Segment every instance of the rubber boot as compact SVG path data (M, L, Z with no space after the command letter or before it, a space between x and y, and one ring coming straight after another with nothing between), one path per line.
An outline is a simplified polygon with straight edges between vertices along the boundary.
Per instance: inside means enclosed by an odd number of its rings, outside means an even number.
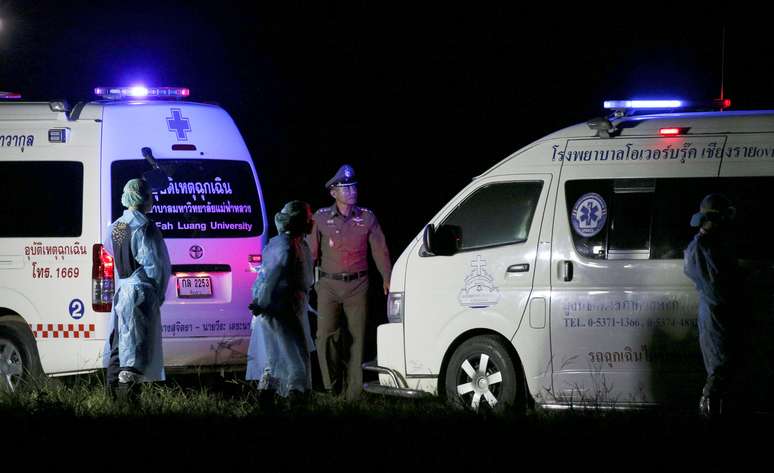
M118 399L124 402L134 404L139 401L140 385L141 385L142 375L131 371L122 371L119 373L118 392Z
M703 395L700 400L699 409L702 416L709 419L717 418L723 414L724 400L718 396L709 396Z

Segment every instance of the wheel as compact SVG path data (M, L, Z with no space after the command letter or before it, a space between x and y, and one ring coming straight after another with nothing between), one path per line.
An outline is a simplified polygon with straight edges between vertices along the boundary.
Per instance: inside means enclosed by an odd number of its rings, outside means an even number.
M22 381L27 379L40 372L40 365L37 354L32 345L32 336L22 331L23 324L13 321L0 321L0 391L15 392Z
M523 384L509 353L497 337L488 335L474 337L462 343L454 352L450 358L445 371L445 389L446 399L455 405L475 411L486 410L501 411L509 405L523 410L522 403L516 400L523 398Z

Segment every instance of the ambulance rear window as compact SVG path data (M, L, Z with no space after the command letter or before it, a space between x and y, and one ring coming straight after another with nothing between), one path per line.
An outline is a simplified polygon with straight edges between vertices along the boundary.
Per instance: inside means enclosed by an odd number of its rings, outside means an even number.
M247 162L241 161L208 159L204 160L158 160L160 166L170 177L169 187L154 195L154 204L149 216L167 238L216 238L257 236L263 232L261 206L253 172ZM128 180L142 176L143 172L150 170L150 165L144 160L122 160L113 162L111 167L112 213L113 221L121 216L124 209L120 202L123 187Z
M83 194L83 165L79 162L0 162L0 186L6 198L0 209L0 237L78 237L82 232Z

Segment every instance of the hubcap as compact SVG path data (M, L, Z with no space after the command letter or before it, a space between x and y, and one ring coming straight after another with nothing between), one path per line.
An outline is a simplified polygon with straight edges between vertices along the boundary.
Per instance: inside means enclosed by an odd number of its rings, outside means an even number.
M23 372L23 365L21 355L16 346L10 341L6 339L0 338L0 390L4 390L12 392L15 391Z
M482 398L491 409L497 404L502 380L502 374L500 370L494 363L490 363L488 355L484 354L479 354L468 358L462 364L459 371L457 379L457 392L464 404L469 404L472 409L478 411Z

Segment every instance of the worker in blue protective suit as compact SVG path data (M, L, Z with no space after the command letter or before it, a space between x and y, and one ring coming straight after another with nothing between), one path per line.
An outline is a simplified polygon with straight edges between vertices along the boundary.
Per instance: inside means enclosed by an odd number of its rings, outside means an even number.
M148 183L141 179L132 179L124 185L121 203L126 209L121 217L109 225L104 246L114 256L115 291L111 315L112 329L109 344L110 353L107 369L107 383L111 393L132 400L136 398L140 382L164 380L160 308L164 301L166 289L171 273L171 266L167 248L160 231L145 215L152 207L152 193Z
M700 203L700 211L692 216L690 225L700 229L685 251L684 260L684 272L695 284L699 293L699 308L698 321L699 341L707 376L700 402L700 413L709 417L721 414L729 405L732 395L732 377L736 369L734 364L736 360L735 339L737 335L739 302L739 272L730 225L735 215L735 210L728 198L721 194L709 194Z
M310 249L304 238L312 228L312 213L309 204L299 201L291 201L274 218L279 235L271 239L263 251L263 262L253 286L253 301L248 307L253 314L252 331L248 352L246 379L259 381L257 387L261 392L259 399L262 404L269 407L274 404L274 396L278 395L296 402L312 389L310 352L314 350L307 313L309 291L314 283Z

